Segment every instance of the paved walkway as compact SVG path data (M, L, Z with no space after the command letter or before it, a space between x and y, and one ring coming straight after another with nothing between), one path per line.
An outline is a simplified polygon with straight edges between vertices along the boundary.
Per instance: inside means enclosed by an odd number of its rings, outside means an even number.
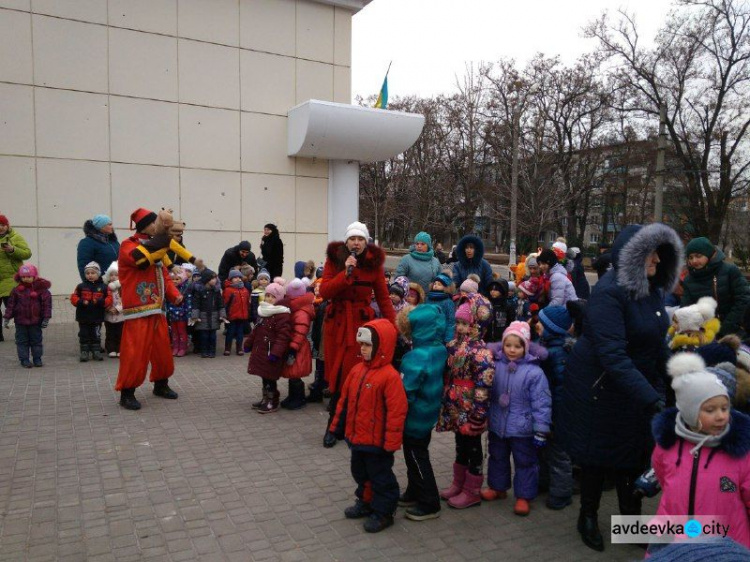
M82 364L77 361L76 324L53 324L45 333L45 368L28 370L18 365L12 340L0 344L0 560L66 561L301 560L566 560L635 560L644 554L638 547L609 545L603 556L583 547L575 532L576 507L553 513L538 499L527 519L512 515L512 499L462 511L444 510L440 519L422 523L407 521L399 511L395 526L378 535L364 534L360 522L345 520L342 510L352 502L353 483L348 471L349 455L344 443L331 450L322 449L321 438L327 416L320 404L311 405L300 411L261 416L249 408L260 392L259 381L245 374L246 359L234 356L203 359L193 357L179 358L172 385L181 395L176 402L151 396L149 383L136 392L144 407L139 413L119 409L113 389L118 360ZM447 484L452 460L452 435L435 435L432 455L440 486ZM600 521L606 529L614 506L613 493L606 494ZM396 465L400 482L405 483L405 467L399 453Z

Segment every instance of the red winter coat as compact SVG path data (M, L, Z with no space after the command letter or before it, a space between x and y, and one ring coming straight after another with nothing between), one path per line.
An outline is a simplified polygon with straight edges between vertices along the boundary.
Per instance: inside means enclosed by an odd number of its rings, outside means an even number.
M291 365L285 364L282 371L282 378L302 378L308 376L312 370L312 356L310 343L307 337L315 313L313 305L314 295L308 292L301 296L282 303L287 302L291 310L293 329L289 346L289 351L293 351L296 355L295 362Z
M358 450L383 449L388 452L395 452L401 447L404 428L408 407L408 403L401 377L391 364L396 344L397 333L391 322L384 319L378 319L365 324L376 331L379 340L377 346L373 351L373 358L368 362L363 361L357 364L348 375L338 402L335 416L329 428L335 435L343 434L351 447Z
M249 320L250 298L250 293L244 286L236 287L231 285L228 280L225 283L225 287L223 292L223 296L228 320L232 321L239 320Z
M292 327L290 310L286 306L272 305L265 303L260 303L258 310L258 322L253 330L246 340L244 347L252 349L248 364L248 373L272 380L279 380L284 363L284 357L288 348ZM271 354L278 358L274 363L268 359Z
M370 304L373 292L382 315L395 326L395 313L384 278L385 253L381 248L373 244L368 244L365 250L357 258L358 266L354 268L351 276L347 277L344 264L350 254L344 242L337 241L329 244L319 293L322 298L329 301L324 324L324 355L326 363L325 375L330 388L334 392L343 387L344 380L351 369L358 361L359 347L356 341L357 330L367 322L374 319L375 313Z

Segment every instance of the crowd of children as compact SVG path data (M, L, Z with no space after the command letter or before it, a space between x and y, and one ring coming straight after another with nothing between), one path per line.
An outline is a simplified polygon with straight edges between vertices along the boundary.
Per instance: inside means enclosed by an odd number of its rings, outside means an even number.
M389 284L390 299L397 314L396 325L385 319L371 320L356 331L362 360L348 372L328 430L350 446L356 503L345 511L346 518L366 518L364 530L377 533L391 525L398 505L405 508L405 517L419 522L440 516L441 499L456 510L506 498L512 488L515 515L527 516L540 489L548 492L545 506L556 511L571 505L574 488L573 463L555 433L568 355L581 331L585 302L578 300L560 243L527 258L511 283L496 276L489 281L470 272L457 288L448 272L437 273L426 291L402 275ZM715 341L721 329L714 297L702 297L695 305L674 309L667 347L677 354L669 364L675 407L654 417L653 472L639 481L639 493L650 495L660 486L662 493L658 514L723 515L732 520L731 538L750 548L750 420L741 411L750 409L750 349L731 336ZM319 296L323 271L311 262L298 262L297 277L289 282L246 264L231 269L222 287L215 272L187 263L170 268L171 279L184 299L166 308L174 357L194 352L205 358L216 357L217 331L225 327L223 355L250 353L247 372L262 377L262 396L251 406L262 414L274 413L281 407L293 410L324 399L326 389L323 335L328 303ZM79 325L80 361L102 360L101 325L106 324L104 348L111 358L118 357L123 318L116 261L103 274L95 261L84 266L84 279L69 296ZM42 332L51 317L50 284L28 263L18 270L3 321L15 320L18 357L23 367L42 366ZM454 433L456 453L449 487L439 490L428 451L433 431ZM394 453L403 447L408 482L402 494L393 469ZM696 486L697 476L718 479L717 487ZM281 401L278 380L288 379L288 397ZM315 372L307 397L302 379ZM487 457L486 486L484 477L485 433Z

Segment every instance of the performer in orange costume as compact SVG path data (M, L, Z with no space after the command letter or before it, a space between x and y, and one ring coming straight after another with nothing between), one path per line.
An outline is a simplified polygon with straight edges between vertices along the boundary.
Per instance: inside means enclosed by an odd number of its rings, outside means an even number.
M159 260L159 255L168 251L170 241L167 235L155 235L156 214L146 209L139 208L131 214L131 230L135 224L136 234L121 243L118 263L123 313L125 317L120 350L120 365L115 390L121 392L120 405L129 410L139 410L141 405L134 395L135 389L144 382L149 363L151 364L150 381L154 382L153 395L174 400L179 396L168 385L168 379L175 372L165 312L165 298L178 305L183 299L170 279L166 269ZM136 264L136 257L142 254L147 251L152 259Z

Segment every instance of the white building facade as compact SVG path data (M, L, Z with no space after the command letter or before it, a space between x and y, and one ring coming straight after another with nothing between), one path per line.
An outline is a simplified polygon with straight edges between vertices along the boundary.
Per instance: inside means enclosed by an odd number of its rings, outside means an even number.
M0 210L29 243L41 274L52 281L54 294L69 294L77 283L76 250L84 222L100 212L112 217L120 241L128 236L129 215L136 207L170 207L187 225L185 241L188 248L215 269L225 249L247 238L257 256L264 223L277 223L285 245L284 275L291 276L295 260L323 260L327 241L344 233L330 232L329 171L337 167L324 158L289 157L288 111L309 100L351 103L351 17L370 0L0 0ZM350 166L347 182L355 181Z

